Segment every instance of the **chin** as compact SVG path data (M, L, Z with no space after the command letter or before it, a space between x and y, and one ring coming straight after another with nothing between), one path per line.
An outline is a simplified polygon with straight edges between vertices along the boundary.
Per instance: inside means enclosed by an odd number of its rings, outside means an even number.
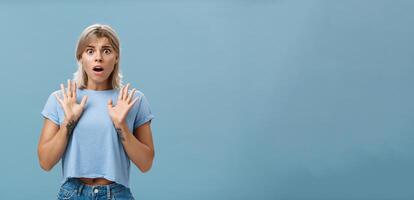
M109 78L105 78L103 77L98 79L96 78L87 78L90 80L96 83L104 83L109 80L107 79Z

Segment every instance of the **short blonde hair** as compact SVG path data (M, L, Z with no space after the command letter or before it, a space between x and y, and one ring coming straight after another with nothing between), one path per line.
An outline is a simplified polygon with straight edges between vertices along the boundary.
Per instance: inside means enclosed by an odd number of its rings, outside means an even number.
M115 65L113 71L109 77L112 87L112 89L118 89L122 87L122 78L123 76L121 72L119 64L120 60L120 44L119 39L115 31L108 25L94 24L84 29L85 30L81 34L77 44L76 51L76 57L78 65L77 71L73 74L75 82L80 89L85 89L87 85L88 79L87 75L80 61L83 53L85 49L91 40L98 38L106 37L109 41L114 50L117 54L118 60Z

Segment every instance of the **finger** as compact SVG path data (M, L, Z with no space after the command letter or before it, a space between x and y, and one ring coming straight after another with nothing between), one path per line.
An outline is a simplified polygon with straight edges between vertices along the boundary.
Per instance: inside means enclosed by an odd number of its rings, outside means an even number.
M73 92L74 97L78 96L77 95L77 92L76 81L73 81L73 89L74 87Z
M134 88L132 92L130 93L132 93L130 97L128 102L132 102L131 101L135 95L137 91L138 90Z
M119 90L118 99L118 103L122 98L122 93L124 86Z
M74 97L74 91L73 80L70 80L70 88L71 96Z
M66 99L67 97L67 93L66 95L65 89L63 84L60 85L61 89L63 98Z
M71 82L69 78L67 81L67 83L68 87L67 85L68 93L68 97L72 97L72 92L71 87L72 89L71 84Z
M59 96L56 94L54 94L54 95L58 101L61 106L62 106L62 102L63 103Z
M140 97L136 97L131 103L131 106L134 105L134 104L139 98Z
M87 101L88 97L86 94L84 97L83 95L83 97L80 104L82 108L83 107L84 107Z
M127 101L129 103L130 103L132 98L134 95L136 91L136 90L134 87L128 96Z
M123 97L122 95L124 101L125 99L126 101L128 94L128 89L130 84L128 83L125 88L123 92Z

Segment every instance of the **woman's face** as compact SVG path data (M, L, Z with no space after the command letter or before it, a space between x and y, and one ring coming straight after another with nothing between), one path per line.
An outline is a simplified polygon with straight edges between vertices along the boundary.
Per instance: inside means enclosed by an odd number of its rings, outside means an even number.
M102 38L97 38L91 41L86 47L82 54L81 61L83 67L88 77L88 84L90 80L91 81L97 84L101 84L107 82L109 77L113 70L115 65L118 61L118 55L110 44L109 40L105 37L100 37ZM110 84L109 82L105 84Z

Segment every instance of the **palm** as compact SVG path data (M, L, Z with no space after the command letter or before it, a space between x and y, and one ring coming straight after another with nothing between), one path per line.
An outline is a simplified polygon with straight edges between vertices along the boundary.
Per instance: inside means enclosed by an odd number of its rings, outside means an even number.
M69 113L73 113L74 116L79 117L83 111L84 107L74 101L75 102L71 102L63 109L65 110Z
M124 123L127 115L129 111L134 104L137 100L139 98L135 98L133 101L132 98L136 90L135 91L135 87L129 94L128 91L129 84L127 84L127 86L122 88L120 91L117 102L116 106L112 106L112 100L108 100L108 112L114 124L118 127L123 123Z
M82 113L85 105L86 104L87 96L85 95L82 99L80 104L77 103L76 96L77 98L76 89L76 83L69 80L68 81L68 88L66 92L62 83L61 88L63 99L62 99L56 95L56 97L64 111L65 115L65 119L69 120L73 120L77 121Z
M117 102L116 106L111 108L109 108L109 114L113 121L120 123L124 120L129 110L129 108L128 104L123 101L119 102Z

